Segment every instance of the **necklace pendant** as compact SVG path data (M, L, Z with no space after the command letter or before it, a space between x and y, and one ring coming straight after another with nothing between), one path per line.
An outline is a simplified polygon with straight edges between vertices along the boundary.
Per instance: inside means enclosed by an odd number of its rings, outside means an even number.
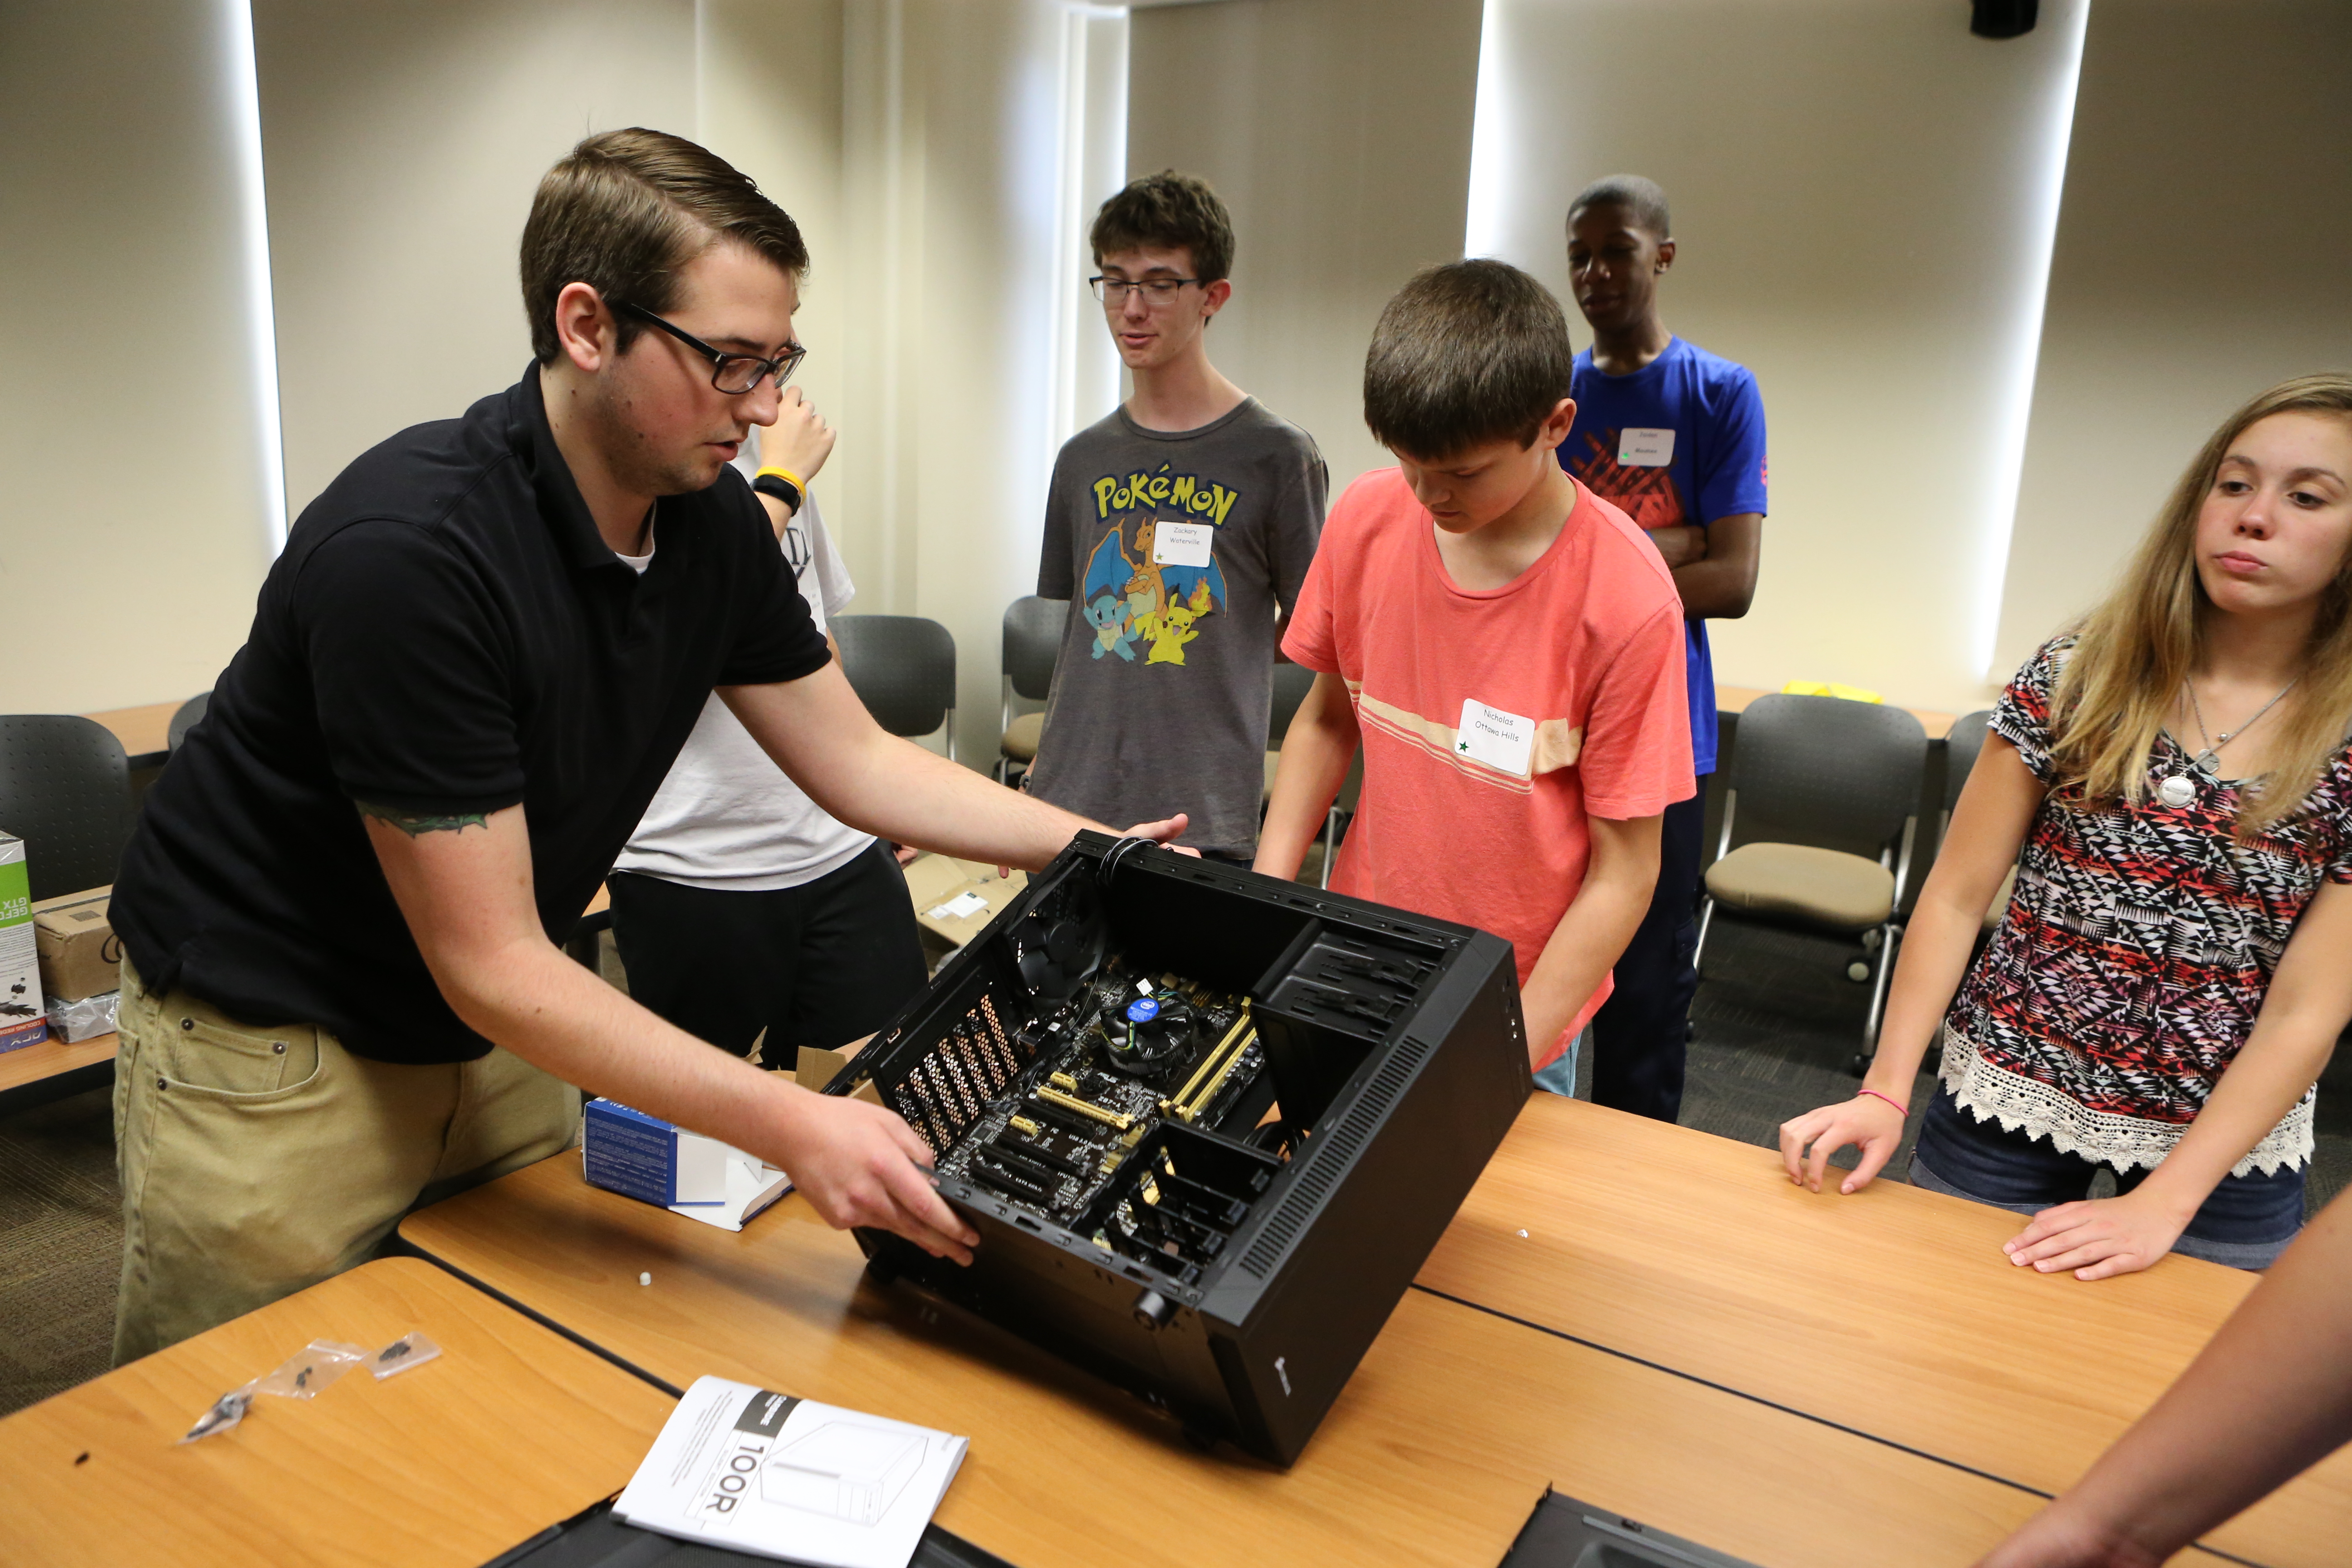
M2192 766L2218 775L2219 762L2218 753L2219 745L2227 742L2226 736L2213 747L2199 752L2192 760Z
M2163 779L2157 788L2158 797L2166 806L2176 809L2187 806L2196 797L2196 785L2189 777L2176 774Z

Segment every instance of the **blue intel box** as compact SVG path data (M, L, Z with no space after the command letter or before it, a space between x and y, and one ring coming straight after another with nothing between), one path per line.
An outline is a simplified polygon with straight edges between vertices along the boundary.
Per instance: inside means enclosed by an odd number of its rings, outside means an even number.
M601 1098L591 1100L584 1109L583 1164L585 1178L592 1184L725 1229L740 1231L744 1221L781 1197L792 1185L785 1173L715 1139L695 1133L618 1102Z

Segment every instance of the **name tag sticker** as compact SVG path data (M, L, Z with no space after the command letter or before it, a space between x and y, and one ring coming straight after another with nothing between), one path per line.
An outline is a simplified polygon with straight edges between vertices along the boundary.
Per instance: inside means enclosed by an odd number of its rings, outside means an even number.
M1503 711L1471 699L1464 703L1455 747L1456 754L1516 777L1528 778L1536 724L1529 719Z
M1672 462L1676 431L1670 428L1626 428L1622 430L1618 461L1622 467L1665 467Z
M1155 564L1202 568L1210 565L1214 528L1213 524L1161 521L1155 525L1152 560Z

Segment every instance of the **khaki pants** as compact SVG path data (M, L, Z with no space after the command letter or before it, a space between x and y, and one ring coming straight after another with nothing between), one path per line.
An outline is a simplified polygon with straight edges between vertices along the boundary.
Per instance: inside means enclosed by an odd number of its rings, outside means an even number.
M471 1063L395 1066L352 1056L331 1033L310 1025L251 1028L180 990L152 996L123 962L113 1111L126 1231L113 1360L119 1365L273 1301L369 1259L407 1211L567 1148L580 1121L580 1091L499 1048Z

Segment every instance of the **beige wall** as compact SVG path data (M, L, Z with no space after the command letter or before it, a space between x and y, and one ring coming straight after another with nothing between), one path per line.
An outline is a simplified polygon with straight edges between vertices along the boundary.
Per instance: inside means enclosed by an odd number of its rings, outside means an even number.
M2016 329L2032 165L2076 0L2047 5L2037 34L2011 45L1969 39L1950 7L1830 0L1500 0L1492 85L1517 83L1507 200L1469 206L1482 6L1477 0L1246 0L1139 11L1130 25L1051 0L392 0L361 7L257 0L288 488L295 510L364 446L508 384L527 358L513 249L535 178L580 133L636 121L688 130L744 164L803 221L815 256L803 314L806 386L844 430L823 487L868 609L931 614L958 635L967 755L988 756L1001 607L1033 584L1042 492L1054 446L1112 401L1090 303L1071 310L1086 216L1124 173L1179 165L1218 184L1241 228L1235 300L1213 331L1219 363L1321 442L1339 483L1384 459L1360 425L1360 354L1381 302L1415 266L1460 253L1465 225L1562 288L1557 209L1592 174L1640 167L1674 193L1684 250L1665 299L1672 326L1758 368L1773 427L1774 503L1757 613L1717 632L1726 680L1843 678L1919 704L1974 706L1995 674L2095 592L2199 437L2246 394L2290 372L2352 363L2343 258L2352 253L2352 12L2332 0L2101 0L2092 16L2016 517L2005 560L1984 455L2022 403L1999 395ZM150 0L135 8L0 6L0 121L19 153L0 192L0 262L15 307L0 317L0 574L22 650L0 664L0 710L74 710L173 700L206 687L243 637L272 542L265 438L253 395L223 10L194 0ZM1131 37L1129 146L1116 151L1114 98ZM1649 80L1674 81L1675 113L1658 115Z
M0 657L0 711L79 711L177 700L205 689L241 641L271 548L270 503L257 410L224 7L200 0L151 0L135 5L0 5L0 141L8 150L0 203L0 603L5 601L8 651Z
M2000 475L2013 474L2048 229L2037 205L2063 119L2083 0L2044 3L2036 32L2006 43L1970 37L1963 6L1853 0L1495 0L1474 188L1471 245L1524 264L1568 298L1561 225L1568 199L1589 180L1621 170L1649 174L1669 192L1680 254L1661 291L1670 329L1755 371L1769 424L1770 505L1759 589L1748 617L1711 626L1719 679L1775 689L1791 678L1846 681L1917 706L1966 709L1980 705L2009 521Z
M2196 448L2231 410L2267 384L2311 370L2352 371L2352 8L2338 0L2098 0L2092 10L1995 668L2011 669L2039 641L2095 601Z
M539 178L580 137L637 123L692 133L696 116L694 0L373 0L367 5L320 5L313 0L254 0L289 501L295 515L355 456L410 424L459 416L473 401L511 384L530 357L517 276L517 241Z
M1478 0L1231 0L1136 12L1132 21L1128 168L1138 175L1171 166L1207 178L1232 209L1238 238L1233 300L1211 327L1210 353L1224 374L1317 438L1329 466L1335 492L1360 472L1391 461L1364 431L1360 396L1363 353L1381 307L1416 268L1461 255L1482 9Z
M959 752L984 767L996 756L1001 619L1006 605L1034 588L1046 477L1058 441L1116 401L1112 377L1083 364L1069 330L1074 288L1086 257L1067 243L1071 207L1091 209L1120 179L1117 160L1085 155L1107 133L1105 110L1122 77L1126 24L1052 0L705 1L702 117L711 145L759 177L804 226L814 258L800 327L812 350L806 385L841 436L817 487L860 592L852 612L917 614L946 624L959 645Z

